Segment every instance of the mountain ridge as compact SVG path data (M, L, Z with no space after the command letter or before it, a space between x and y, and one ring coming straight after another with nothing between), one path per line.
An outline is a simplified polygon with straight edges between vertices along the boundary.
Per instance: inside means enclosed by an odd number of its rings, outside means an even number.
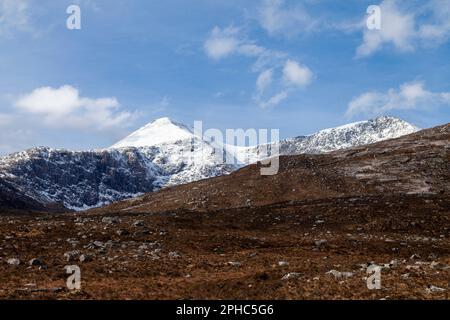
M369 145L363 145L322 154L306 154L281 156L279 174L272 176L260 176L260 164L252 164L232 173L227 176L217 177L150 193L137 198L115 203L107 207L98 209L92 212L117 212L132 213L151 212L156 213L184 211L197 212L210 212L243 208L252 209L278 205L284 207L298 203L321 201L357 201L361 198L373 198L372 205L377 203L376 196L404 197L425 196L446 198L450 193L450 161L450 124L424 130L394 139L386 140Z
M188 133L188 127L165 118L151 122L120 141L120 147L86 151L73 151L40 147L16 153L0 158L0 179L4 185L13 186L18 199L24 195L45 207L59 204L71 210L84 210L122 200L167 187L228 174L244 166L262 159L266 156L260 153L261 146L251 147L238 147L228 152L236 151L236 156L241 163L224 164L222 159L208 142ZM347 147L370 143L418 131L417 128L399 119L388 117L381 117L371 120L325 130L309 136L282 140L280 144L280 154L317 153L327 152ZM153 132L156 127L163 127L162 134L152 140L150 136L135 134ZM173 135L164 140L166 134L174 128L180 135ZM139 145L149 142L144 146L126 146L126 142L135 142ZM138 140L128 139L134 135Z

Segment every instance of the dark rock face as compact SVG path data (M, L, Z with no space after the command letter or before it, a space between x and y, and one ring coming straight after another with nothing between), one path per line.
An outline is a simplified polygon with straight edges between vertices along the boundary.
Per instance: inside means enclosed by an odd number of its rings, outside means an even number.
M1 201L9 203L8 209L14 201L19 201L14 206L26 207L26 201L21 205L20 199L25 198L30 200L31 208L40 210L54 204L58 204L66 208L76 210L82 210L137 196L143 193L150 192L169 185L186 183L204 178L230 173L234 168L230 166L222 165L212 162L197 163L187 155L182 149L186 149L186 144L181 143L157 147L109 149L105 150L76 152L64 150L57 150L43 147L32 149L0 158L0 178L6 186L1 189L4 194Z
M45 206L30 197L22 194L15 188L9 183L0 179L0 208L4 208L22 210L26 209L35 210L45 210Z
M9 156L7 173L4 177L1 200L15 203L14 207L21 206L20 198L29 199L35 203L34 208L41 208L46 203L60 203L66 207L80 209L131 197L139 193L153 191L155 178L147 167L147 159L136 150L122 153L113 151L85 152L74 152L55 150L44 148L36 148L28 151Z

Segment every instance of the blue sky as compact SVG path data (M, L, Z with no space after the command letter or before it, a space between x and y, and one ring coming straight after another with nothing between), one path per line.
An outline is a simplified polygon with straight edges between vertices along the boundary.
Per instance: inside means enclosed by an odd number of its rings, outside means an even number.
M0 0L0 155L40 145L62 148L81 149L106 147L153 119L167 116L191 126L195 120L204 120L204 128L280 128L281 138L308 134L318 130L385 114L397 116L424 128L450 122L450 0L408 1L395 0L378 2L355 0L344 1L314 0L294 1L284 0L171 0L159 1L129 0ZM81 30L67 30L67 6L77 3L81 10ZM381 30L369 30L366 25L368 5L380 5Z

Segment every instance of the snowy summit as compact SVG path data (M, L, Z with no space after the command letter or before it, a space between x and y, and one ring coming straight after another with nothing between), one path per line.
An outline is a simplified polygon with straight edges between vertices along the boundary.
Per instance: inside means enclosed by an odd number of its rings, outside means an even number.
M112 148L135 147L148 147L167 143L171 143L182 140L190 139L194 137L194 135L188 127L180 123L174 121L167 117L165 117L153 121L129 135L122 140L110 147Z

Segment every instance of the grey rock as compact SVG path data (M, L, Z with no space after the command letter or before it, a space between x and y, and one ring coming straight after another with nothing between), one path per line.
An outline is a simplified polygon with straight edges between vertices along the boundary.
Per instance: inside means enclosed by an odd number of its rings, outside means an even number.
M316 247L323 247L327 245L328 243L328 241L324 239L319 239L321 240L316 240L314 243Z
M79 260L82 264L83 263L89 262L93 260L94 256L90 254L82 254L83 255L80 255Z
M280 279L283 280L288 280L297 279L301 277L301 274L297 272L291 272L286 274Z
M103 219L102 217L102 222L108 224L119 224L121 221L122 220L118 217L104 217Z
M432 285L428 285L426 289L427 293L440 293L446 291L446 289L442 288Z
M11 258L7 260L7 263L12 266L17 266L21 264L19 263L21 263L19 259L15 258Z
M38 258L34 258L30 260L29 263L30 266L44 266L45 264L42 259Z
M144 221L140 220L135 221L132 225L134 227L143 227L144 225Z
M178 252L174 251L173 252L169 252L168 257L171 258L180 258L181 256Z
M65 258L67 262L76 261L78 258L80 254L81 253L77 250L73 250L75 251L72 251L64 253L64 258Z
M242 265L242 263L237 261L231 261L227 263L229 265L235 267L241 267Z
M331 270L326 273L334 276L336 280L337 279L342 279L349 278L354 276L354 273L350 272L342 272L335 270Z
M116 230L116 234L120 236L126 236L130 234L131 233L127 230L125 229L121 229L117 231Z

